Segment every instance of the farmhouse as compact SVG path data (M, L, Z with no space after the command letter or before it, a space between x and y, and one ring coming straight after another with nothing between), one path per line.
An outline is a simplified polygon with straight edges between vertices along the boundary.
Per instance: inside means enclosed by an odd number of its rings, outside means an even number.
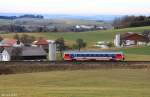
M48 47L50 42L56 42L53 40L49 40L42 38L38 40L33 42L33 44L32 42L33 46L38 47L42 47L48 54L48 50L49 48Z
M23 46L25 47L16 47L4 48L0 48L0 61L4 61L19 60L37 60L46 59L47 56L46 53L43 48L39 47L27 47Z
M128 32L124 34L119 35L121 34L117 34L115 37L114 41L114 45L117 47L124 46L139 45L146 45L148 41L148 38L140 34L135 33L131 32Z
M120 36L122 37L120 37L122 45L128 46L131 45L139 45L146 44L146 43L148 39L142 35L140 34L128 32L129 33L126 33Z
M11 57L9 51L5 50L7 49L1 48L0 49L0 61L10 61L11 59Z

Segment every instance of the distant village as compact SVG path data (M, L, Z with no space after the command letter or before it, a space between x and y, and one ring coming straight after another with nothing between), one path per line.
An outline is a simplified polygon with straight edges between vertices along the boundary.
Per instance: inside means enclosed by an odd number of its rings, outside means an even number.
M16 32L82 32L87 31L102 30L113 29L114 27L109 23L103 21L89 20L71 20L66 20L62 19L58 20L45 19L44 16L40 15L24 14L26 15L16 16L0 16L0 23L1 21L4 22L0 24L0 33L5 32L3 33Z

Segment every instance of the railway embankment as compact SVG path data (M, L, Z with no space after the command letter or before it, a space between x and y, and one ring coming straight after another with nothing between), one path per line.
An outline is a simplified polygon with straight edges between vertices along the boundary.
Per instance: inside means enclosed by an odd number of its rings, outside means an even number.
M11 61L9 62L0 62L0 74L12 74L23 73L40 72L54 71L61 70L77 70L84 69L82 70L91 69L150 69L150 62L148 61L131 61L115 62L94 62L90 61L82 62L74 62L58 61L52 61L54 62L46 61Z

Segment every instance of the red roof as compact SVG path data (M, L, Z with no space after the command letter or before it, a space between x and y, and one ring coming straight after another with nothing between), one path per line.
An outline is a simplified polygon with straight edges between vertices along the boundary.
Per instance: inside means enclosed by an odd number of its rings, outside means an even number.
M39 40L34 44L37 45L48 45L48 41L45 39L41 39Z
M2 40L1 44L2 42L2 44L7 46L11 46L15 44L17 40L13 39L6 39Z
M148 39L142 35L135 33L126 33L124 34L120 37L124 40L131 40L142 41L146 41Z

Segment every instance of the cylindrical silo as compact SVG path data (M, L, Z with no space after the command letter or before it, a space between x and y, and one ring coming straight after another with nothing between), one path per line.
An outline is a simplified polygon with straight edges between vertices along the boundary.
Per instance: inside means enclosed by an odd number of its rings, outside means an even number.
M54 41L50 41L52 42L49 42L49 58L48 56L49 60L50 61L56 61L56 43Z
M116 47L120 47L120 34L117 34L115 37L114 44Z

